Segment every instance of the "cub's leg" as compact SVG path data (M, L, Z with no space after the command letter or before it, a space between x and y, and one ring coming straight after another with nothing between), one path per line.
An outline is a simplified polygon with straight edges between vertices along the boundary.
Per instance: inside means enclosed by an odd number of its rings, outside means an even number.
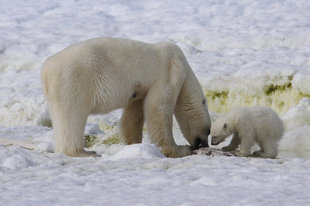
M120 133L126 144L130 144L141 143L142 141L142 133L144 122L143 105L144 99L137 99L139 100L132 101L124 108L120 122Z
M258 151L254 151L252 155L254 157L261 157L261 153L265 152L264 151L264 149L262 148L264 148L263 144L261 140L258 140L257 143L260 148Z
M146 97L144 107L146 121L147 125L147 129L150 136L152 142L158 145L161 149L163 154L168 157L180 157L185 156L191 154L191 150L189 146L177 146L173 138L172 130L173 122L173 114L178 92L177 92L171 87L166 84L164 88L155 84L149 91Z
M239 137L237 136L239 135L234 134L231 141L229 145L222 148L223 151L232 151L234 150L240 145L241 141Z
M269 139L262 142L262 151L258 151L254 153L257 155L265 158L275 158L277 155L277 142L273 142L275 141L271 139Z
M242 136L241 138L240 151L235 153L237 156L242 156L246 157L251 155L251 148L254 144L255 141L253 136L251 135L247 135L249 136Z

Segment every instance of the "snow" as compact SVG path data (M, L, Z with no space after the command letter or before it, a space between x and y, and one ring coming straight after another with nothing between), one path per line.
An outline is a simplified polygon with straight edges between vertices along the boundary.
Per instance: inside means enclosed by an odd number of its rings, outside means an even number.
M300 128L306 125L310 125L310 98L303 98L299 103L299 104L289 110L282 118L286 124L285 126L287 130L292 130L298 128Z
M0 1L0 192L0 205L185 205L310 205L310 23L310 2L306 0L238 1L231 0L189 1L154 1L128 1L124 0L106 1L66 1L54 0L30 1L16 0L12 1ZM245 158L236 157L195 155L176 159L164 158L157 146L151 144L145 132L142 144L125 146L122 142L103 145L103 141L118 137L118 123L121 113L121 109L104 116L93 116L89 117L85 135L97 138L93 146L87 149L96 151L101 157L75 158L55 153L50 120L43 95L40 80L40 69L46 58L71 44L99 36L107 36L127 38L148 42L173 41L181 47L198 78L208 99L209 108L213 121L221 113L242 105L264 105L272 107L280 114L285 124L286 131L279 145L280 152L277 159ZM173 130L177 144L187 144L176 123Z
M148 144L135 144L131 145L127 145L115 154L110 157L109 159L115 160L119 159L123 159L140 158L140 157L147 158L163 158L164 156L160 151L156 145Z
M176 159L161 158L153 154L159 152L146 145L142 145L146 154L150 155L150 158L139 157L127 159L83 158L69 158L59 154L52 153L44 154L31 151L20 150L20 148L1 148L1 157L6 156L7 160L2 164L1 171L6 174L1 178L2 186L0 187L2 204L17 205L39 205L43 203L49 205L124 205L228 205L260 205L264 204L271 205L307 205L310 200L308 192L310 182L309 175L309 160L296 158L292 159L261 159L229 157L212 157L200 155ZM137 148L135 144L127 147L132 147L133 151Z

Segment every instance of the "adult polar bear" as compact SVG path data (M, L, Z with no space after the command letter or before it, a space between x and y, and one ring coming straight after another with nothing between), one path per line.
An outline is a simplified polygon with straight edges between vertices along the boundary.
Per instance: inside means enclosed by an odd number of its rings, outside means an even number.
M122 136L127 144L142 143L142 130L145 119L150 140L160 147L163 154L169 157L180 157L191 154L191 147L185 145L181 146L176 145L172 135L173 115L174 113L183 134L193 148L197 148L201 146L207 146L207 138L210 132L211 123L206 100L198 81L180 48L174 44L165 42L150 44L126 39L110 38L103 37L89 40L72 45L47 59L43 66L41 76L44 92L46 97L54 128L55 146L55 151L72 156L88 156L94 154L84 150L84 129L89 114L107 113L118 108L124 108L120 123L120 131Z

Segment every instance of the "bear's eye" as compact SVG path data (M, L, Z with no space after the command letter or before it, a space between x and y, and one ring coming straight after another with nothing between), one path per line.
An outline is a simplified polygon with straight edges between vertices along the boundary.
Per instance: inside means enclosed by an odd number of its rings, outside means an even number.
M207 100L203 99L202 104L203 105L205 105L206 101Z

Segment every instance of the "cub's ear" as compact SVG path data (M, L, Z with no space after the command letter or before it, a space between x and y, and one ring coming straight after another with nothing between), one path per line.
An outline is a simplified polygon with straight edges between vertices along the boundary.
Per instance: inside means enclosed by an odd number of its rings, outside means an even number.
M226 122L223 126L224 130L228 129L227 128L227 124Z

